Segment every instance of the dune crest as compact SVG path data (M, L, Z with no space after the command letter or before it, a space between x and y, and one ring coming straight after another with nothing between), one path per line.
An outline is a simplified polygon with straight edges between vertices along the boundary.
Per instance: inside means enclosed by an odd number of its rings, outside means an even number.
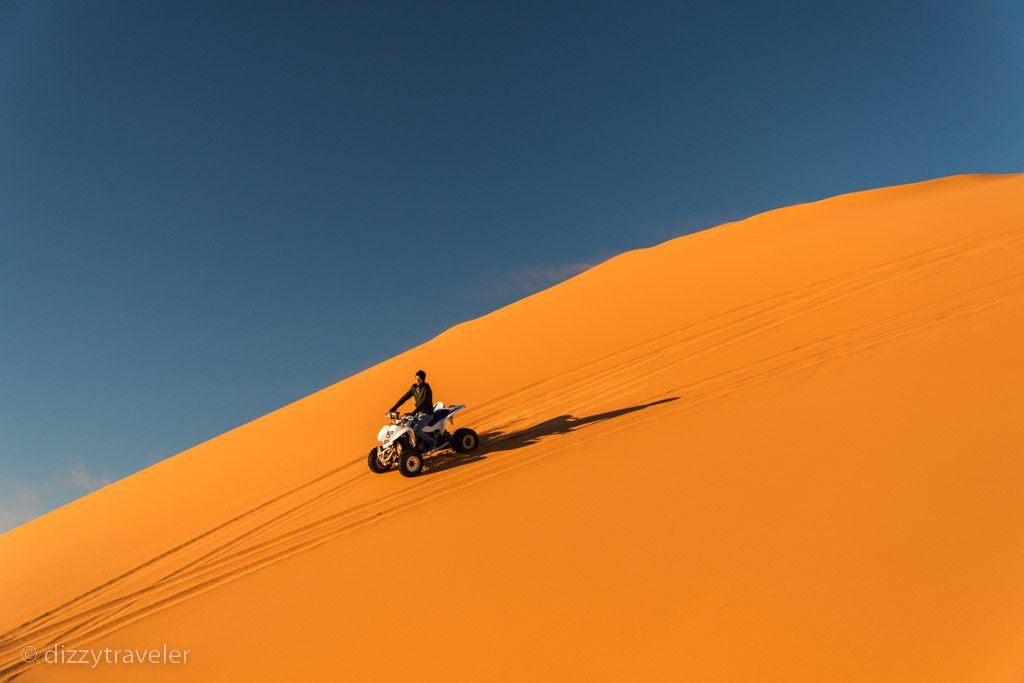
M1024 175L955 177L851 194L773 211L616 257L554 287L447 331L429 342L0 536L0 680L139 680L139 665L76 666L42 661L46 648L188 648L187 664L145 664L145 680L550 680L1007 681L1024 676L1024 517L1019 499L1024 486ZM427 368L436 399L469 404L460 424L477 429L484 445L471 457L439 456L418 479L369 473L365 457L387 409L419 367ZM26 647L41 657L26 663Z

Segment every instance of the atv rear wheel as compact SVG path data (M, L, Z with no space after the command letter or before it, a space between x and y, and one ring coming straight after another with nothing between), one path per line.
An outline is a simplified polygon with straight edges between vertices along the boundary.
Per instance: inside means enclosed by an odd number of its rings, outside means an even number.
M384 466L380 461L378 454L379 448L375 447L369 452L368 459L368 463L369 469L375 473L382 474L390 470L390 466Z
M399 469L402 475L408 477L413 477L417 476L422 472L423 466L423 458L421 454L411 450L402 453L399 459Z
M466 454L471 453L476 450L479 445L479 438L476 432L470 429L464 428L457 429L452 437L452 445L455 451L461 454Z

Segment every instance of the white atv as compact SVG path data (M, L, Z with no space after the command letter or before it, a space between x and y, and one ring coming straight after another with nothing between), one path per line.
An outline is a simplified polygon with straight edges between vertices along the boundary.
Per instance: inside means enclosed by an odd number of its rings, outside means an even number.
M413 477L422 473L424 457L428 452L435 452L449 446L461 455L473 452L479 446L479 437L475 431L463 427L449 434L448 425L454 425L454 415L467 406L459 405L447 407L441 401L433 405L434 413L429 423L422 428L423 432L432 436L436 442L432 448L416 436L413 426L415 419L413 414L400 415L397 411L388 414L392 422L383 426L376 437L381 444L373 448L368 455L369 469L376 473L385 473L397 464L399 470L405 477Z

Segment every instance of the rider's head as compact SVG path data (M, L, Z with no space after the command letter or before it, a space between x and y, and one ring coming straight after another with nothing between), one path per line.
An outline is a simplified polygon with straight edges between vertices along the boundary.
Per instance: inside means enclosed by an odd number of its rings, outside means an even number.
M416 382L417 384L422 385L425 381L426 377L426 373L422 370L418 370L415 374Z

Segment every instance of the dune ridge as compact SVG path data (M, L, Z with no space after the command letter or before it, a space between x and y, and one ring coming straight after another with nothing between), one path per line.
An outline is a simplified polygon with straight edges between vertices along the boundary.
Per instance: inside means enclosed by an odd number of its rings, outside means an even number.
M1024 594L1024 515L1019 508L1024 372L1024 175L955 177L846 195L773 211L616 257L553 288L457 327L416 348L0 536L0 584L6 605L0 620L0 680L134 679L136 668L109 665L100 672L23 660L22 649L56 643L95 647L183 642L196 652L187 666L147 667L147 679L257 679L464 680L1010 680L1024 672ZM427 368L438 399L469 404L464 421L483 435L482 451L469 457L439 456L419 480L369 473L364 460L383 412L418 366ZM259 648L283 652L335 652L344 665L312 657L250 657ZM416 634L414 651L403 655L402 634Z

